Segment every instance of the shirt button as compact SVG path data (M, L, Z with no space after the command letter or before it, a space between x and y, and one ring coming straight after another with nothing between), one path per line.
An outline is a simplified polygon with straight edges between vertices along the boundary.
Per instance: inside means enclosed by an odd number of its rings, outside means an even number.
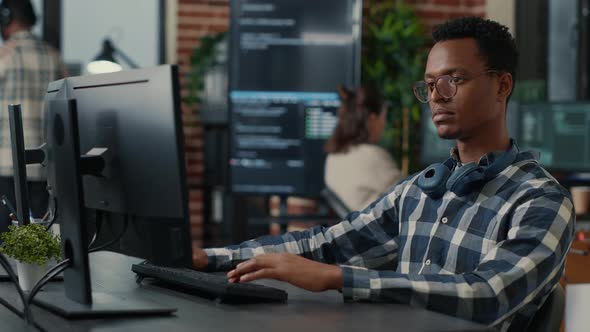
M425 266L426 264L427 266L431 264L430 258L429 260L428 258L425 262Z
M447 217L443 217L441 220L442 223L446 224L448 222L448 218Z

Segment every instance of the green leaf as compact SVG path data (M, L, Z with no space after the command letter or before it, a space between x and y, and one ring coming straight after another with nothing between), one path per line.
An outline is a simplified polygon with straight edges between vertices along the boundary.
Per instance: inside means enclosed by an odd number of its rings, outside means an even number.
M196 106L201 103L201 97L204 86L204 81L203 81L206 71L215 63L215 53L218 45L224 40L226 33L219 33L219 34L203 36L199 42L199 46L191 51L190 61L191 69L187 74L188 96L185 100L188 106L197 109Z
M399 163L403 155L401 150L403 114L401 110L404 106L409 108L410 127L408 132L411 143L419 141L420 107L412 92L412 86L415 82L423 79L424 68L429 40L425 34L425 30L418 19L413 8L402 4L397 1L389 0L371 6L370 13L363 22L362 78L364 84L371 83L380 88L383 95L391 106L382 145L392 153ZM410 172L416 170L419 165L417 153L411 151L406 151L410 160Z

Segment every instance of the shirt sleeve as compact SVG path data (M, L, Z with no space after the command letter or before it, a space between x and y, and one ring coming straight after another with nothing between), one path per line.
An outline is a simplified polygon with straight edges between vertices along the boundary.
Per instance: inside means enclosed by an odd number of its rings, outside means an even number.
M329 228L317 226L304 231L287 233L279 236L266 236L253 240L247 241L237 245L220 248L204 249L208 255L208 271L228 270L243 261L258 255L272 253L286 252L298 255L320 262L331 264L345 264L351 266L362 266L378 270L386 268L391 269L396 268L392 265L397 261L399 227L396 207L402 186L397 186L363 211L352 212L341 222Z
M419 306L432 310L492 325L502 322L534 299L549 293L562 274L566 255L571 245L575 217L571 200L561 192L537 194L518 206L513 213L505 240L496 244L485 256L474 271L468 273L453 275L429 274L424 275L416 274L411 275L398 273L394 271L377 271L367 268L348 266L341 266L343 273L343 295L346 301L368 301L405 303Z

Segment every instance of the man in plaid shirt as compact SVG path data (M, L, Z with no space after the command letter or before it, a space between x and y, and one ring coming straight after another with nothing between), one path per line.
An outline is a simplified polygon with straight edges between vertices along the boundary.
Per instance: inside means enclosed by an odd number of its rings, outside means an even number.
M433 33L435 44L430 52L423 81L413 86L416 97L423 102L429 102L433 121L440 137L457 140L450 159L404 180L364 210L351 213L345 220L330 228L316 227L306 231L266 237L223 248L197 250L192 254L195 269L227 270L230 282L245 282L262 278L278 279L312 291L341 289L345 300L404 303L487 324L500 330L524 331L536 311L551 292L563 273L566 254L571 245L575 216L569 193L546 171L539 165L533 153L520 151L509 137L506 127L506 105L513 89L513 80L518 56L514 41L507 28L495 22L478 18L462 18L438 26Z
M8 104L21 104L25 144L27 148L37 147L43 142L42 133L42 107L48 83L63 77L66 71L57 51L32 34L30 30L34 26L36 19L35 13L29 0L3 0L0 6L0 32L5 43L0 49L0 196L5 194L14 205L14 191L11 146L8 113ZM29 180L30 206L35 218L42 217L47 208L48 195L44 178L40 165L31 165L26 168ZM0 232L6 231L10 223L9 212L6 208L0 206Z

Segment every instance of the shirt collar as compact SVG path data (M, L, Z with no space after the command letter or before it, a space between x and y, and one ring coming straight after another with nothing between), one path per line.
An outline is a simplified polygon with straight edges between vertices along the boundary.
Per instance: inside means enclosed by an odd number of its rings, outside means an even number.
M35 38L33 34L30 31L26 30L22 30L14 33L10 36L9 40L15 40L30 39Z
M483 156L479 159L478 166L489 166L502 155L512 148L514 148L515 142L513 139L510 139L510 147L508 150L500 151L494 151L487 154ZM453 160L457 163L457 166L462 166L463 164L460 159L458 147L455 144L450 150L450 155Z

